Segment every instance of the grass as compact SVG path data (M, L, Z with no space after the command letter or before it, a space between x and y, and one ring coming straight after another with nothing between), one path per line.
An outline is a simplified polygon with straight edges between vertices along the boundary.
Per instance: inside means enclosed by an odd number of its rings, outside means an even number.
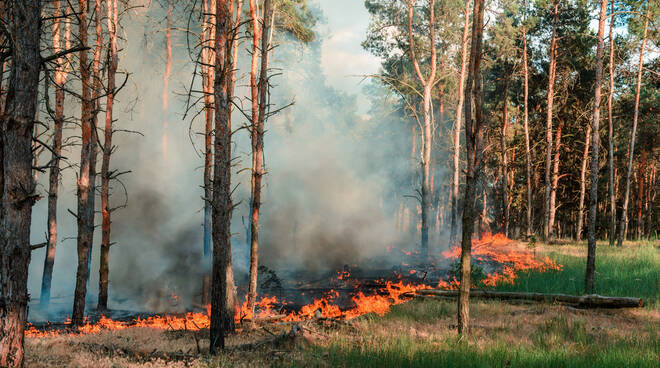
M626 296L643 298L646 304L654 309L660 305L660 248L647 244L639 246L619 248L599 244L596 257L595 293L607 296ZM586 258L584 254L587 245L565 245L563 246L543 246L540 251L563 266L561 271L540 272L536 271L521 273L514 284L502 284L494 289L505 291L521 291L580 295L584 293L584 277L586 266Z
M243 344L263 341L289 331L291 325L269 325L267 330L242 331L229 337L230 351L214 358L207 354L208 332L176 331L163 331L141 328L102 332L98 334L26 340L26 367L334 367L656 367L660 357L660 312L658 296L659 249L649 244L621 249L599 246L597 258L596 292L605 295L623 295L643 297L651 307L622 310L581 310L559 305L539 304L518 304L476 300L471 302L471 331L467 338L459 339L456 332L456 304L455 300L418 299L393 307L385 316L365 315L344 325L309 324L306 328L313 331L294 341L288 340L264 344L252 349L236 349ZM540 245L537 250L564 265L562 271L543 273L523 273L513 285L501 285L497 289L581 294L584 274L584 245L570 245L558 246ZM197 342L202 348L197 354Z

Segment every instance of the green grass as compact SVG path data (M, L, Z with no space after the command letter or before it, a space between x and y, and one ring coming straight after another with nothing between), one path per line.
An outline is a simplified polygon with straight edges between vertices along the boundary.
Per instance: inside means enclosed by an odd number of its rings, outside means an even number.
M607 296L626 296L643 298L646 304L654 309L660 305L660 249L650 245L645 245L634 247L619 248L602 245L597 248L596 260L595 293ZM579 257L563 254L558 250L548 254L549 258L557 262L563 266L561 271L540 272L536 271L521 273L513 284L502 284L495 287L496 290L553 293L562 293L580 295L584 293L584 277L586 265L586 259Z

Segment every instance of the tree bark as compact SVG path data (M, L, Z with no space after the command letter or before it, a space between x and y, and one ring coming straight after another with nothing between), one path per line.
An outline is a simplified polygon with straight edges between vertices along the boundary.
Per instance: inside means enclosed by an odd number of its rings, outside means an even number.
M215 48L215 28L214 24L215 4L216 0L203 0L204 24L203 23L204 34L204 40L202 52L202 76L204 96L205 114L205 139L204 162L204 197L205 201L204 206L204 234L203 238L204 248L204 254L207 258L211 253L212 212L211 208L212 194L213 156L213 107L214 103L213 86L213 82L215 78L215 73L213 68ZM209 301L204 300L205 304Z
M588 251L585 278L585 289L586 293L593 293L594 289L595 260L596 252L596 232L598 181L599 157L599 131L601 96L601 87L603 63L603 55L604 31L607 12L607 0L601 0L601 4L598 34L598 39L596 55L595 89L593 106L592 141L591 176L589 221L588 226Z
M110 239L111 229L111 210L109 202L110 192L109 184L111 179L110 164L110 159L113 148L112 142L113 128L113 112L116 83L115 79L118 65L118 51L117 40L118 18L118 7L117 0L108 0L107 5L107 22L109 38L108 79L106 103L106 109L101 179L102 240L101 247L99 277L99 285L98 310L107 310L109 274L109 253L111 245Z
M259 231L259 221L261 201L261 192L263 172L263 151L264 127L268 89L268 77L267 73L270 47L269 38L272 10L270 0L265 0L263 6L263 17L261 26L257 15L255 0L250 0L250 10L253 26L253 50L250 81L252 94L252 124L251 128L252 148L251 216L250 227L250 263L248 297L248 308L254 316L254 305L256 301L257 293L258 259ZM259 81L257 86L257 67L258 45L261 41L260 56L261 60Z
M480 66L482 50L483 30L484 0L474 0L472 34L469 70L465 91L465 125L467 160L466 186L463 212L462 217L461 268L461 275L460 292L458 300L458 334L467 336L469 329L469 295L471 283L470 276L470 260L475 213L475 199L476 189L483 157L483 135L482 94L480 75ZM472 117L472 100L474 96L475 118Z
M52 276L57 243L57 205L60 171L60 160L62 145L62 132L64 120L64 107L65 93L64 86L66 82L68 71L68 61L66 57L62 57L57 61L58 65L55 70L55 107L52 150L51 166L49 175L48 208L47 212L48 230L46 254L42 276L42 282L40 300L40 307L45 310L49 305L51 293ZM62 52L62 37L65 49L70 49L70 31L69 20L65 18L65 29L62 35L61 24L61 3L59 0L54 3L54 15L52 34L53 53ZM65 14L69 15L70 11L68 5Z
M554 0L553 23L552 37L549 52L549 64L548 79L547 102L546 129L546 153L545 184L544 217L544 237L546 241L552 238L552 229L550 228L551 196L551 188L552 152L553 142L552 135L553 113L554 92L555 74L556 66L557 46L556 31L558 20L558 14L559 0Z
M431 211L431 204L432 190L430 182L431 146L433 121L431 108L432 89L434 84L437 67L436 63L435 24L435 0L429 0L429 47L431 51L430 68L428 78L423 77L415 52L414 38L412 27L414 0L409 0L408 5L408 33L410 45L410 55L415 71L416 76L424 88L423 95L424 120L422 138L422 154L421 167L422 177L421 200L421 255L423 259L428 259L428 245L429 215Z
M509 193L509 175L508 168L507 145L506 139L508 128L508 101L509 77L507 74L505 83L504 94L502 117L501 144L502 166L502 183L501 181L503 200L502 206L503 216L503 223L502 230L505 236L509 236Z
M465 75L467 70L468 57L469 25L470 27L469 14L471 0L466 0L464 11L464 23L461 47L461 71L459 76L458 89L458 102L456 110L456 118L453 141L454 145L453 160L453 170L452 189L451 202L452 200L451 217L450 244L455 244L458 226L458 214L459 210L458 205L460 178L460 133L462 128L464 96Z
M215 15L215 70L214 93L215 117L213 197L212 207L213 225L213 253L211 299L210 353L214 354L225 347L225 334L234 330L234 308L236 299L232 267L230 233L231 212L233 207L231 199L231 126L229 118L229 103L228 88L232 69L231 56L231 50L232 40L230 36L232 28L230 9L226 0L217 0Z
M626 179L626 189L624 195L624 199L617 241L617 246L622 246L623 240L627 226L627 215L630 192L631 178L633 160L639 113L639 105L644 56L644 51L647 39L648 25L650 13L650 4L647 2L647 10L645 18L644 33L641 46L638 68L636 87L635 104L631 137L628 152L628 160Z
M95 149L92 129L94 104L91 98L91 81L87 50L81 50L79 55L81 87L81 124L82 138L81 155L79 176L77 182L77 195L78 199L77 220L78 229L77 242L77 252L78 260L72 317L72 325L79 325L83 323L89 268L88 262L89 258L89 251L92 245L92 237L94 228L93 185L91 181L93 177L93 165L92 156ZM82 46L88 46L88 36L87 29L88 25L87 16L88 9L86 0L79 0L79 41Z
M28 268L31 256L30 239L31 209L37 198L32 172L32 136L37 105L39 76L41 63L40 50L41 16L42 4L40 0L26 0L13 4L10 15L4 19L11 19L4 24L12 39L10 72L4 113L0 118L0 367L22 367L24 353L23 342L29 296L27 288Z
M614 42L613 31L615 19L615 11L614 9L615 1L611 0L611 14L609 32L609 90L607 103L608 105L608 159L609 193L610 215L610 221L609 242L610 246L614 245L616 226L616 204L614 176L614 164L613 119L613 106L614 80L615 67L614 66Z
M555 229L556 207L557 209L556 201L556 197L558 185L559 177L559 170L561 142L563 122L562 118L558 118L558 122L554 142L555 151L552 174L551 191L550 202L549 221L548 225L550 230L550 232L553 236L557 236Z
M523 36L523 62L524 84L524 104L523 123L525 139L526 161L526 177L527 197L526 216L527 236L529 237L533 234L532 211L532 187L531 183L532 179L531 156L528 117L529 83L528 56L527 55L527 45L526 24L523 27L522 38ZM526 23L527 16L527 1L525 0L525 21Z
M591 124L588 124L586 133L585 138L585 143L583 156L580 177L580 192L579 205L577 226L576 233L576 238L579 243L582 239L582 235L584 219L584 205L586 190L586 176L589 159L589 152L591 137L591 133L592 129Z

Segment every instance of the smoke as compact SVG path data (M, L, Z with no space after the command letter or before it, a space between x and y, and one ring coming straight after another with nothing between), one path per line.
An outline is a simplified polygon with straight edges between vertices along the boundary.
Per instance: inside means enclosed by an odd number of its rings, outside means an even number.
M331 88L321 67L324 34L305 47L285 39L274 52L272 68L283 75L275 77L271 104L276 108L292 101L294 105L268 120L265 141L265 176L260 234L260 262L271 268L329 269L359 262L381 254L392 245L415 246L415 234L402 234L396 230L393 216L404 195L413 191L407 178L410 172L409 141L401 126L377 127L394 122L371 119L360 110L357 97ZM166 10L155 5L123 20L126 43L120 59L120 68L131 73L128 85L118 96L115 109L119 129L139 131L142 135L118 131L113 139L119 149L112 157L112 169L132 171L112 186L112 206L120 206L127 198L127 207L113 212L110 270L109 308L155 311L173 310L190 307L199 298L203 274L209 267L202 254L202 158L198 151L203 145L201 116L191 123L190 116L182 120L186 96L181 94L189 87L194 70L183 34L173 34L173 58L169 110L162 111L162 78L165 68L165 39L156 29ZM60 240L58 245L53 283L53 310L61 315L69 313L73 295L76 265L76 224L68 209L76 212L75 183L77 167L66 169L62 178L58 216ZM234 134L233 155L237 162L232 179L237 188L232 199L237 206L232 218L232 249L237 280L241 280L248 268L249 169L249 135L243 130ZM39 295L44 250L34 251L30 267L29 290L33 296ZM33 210L32 242L41 242L45 231L46 205L42 199ZM87 301L94 302L98 289L98 247L101 235L96 232ZM79 157L79 147L68 147L63 154L74 164ZM245 124L245 118L238 112L234 112L234 130ZM237 83L236 96L246 96L245 78ZM70 103L67 109L68 116L79 116L77 103ZM168 136L167 161L163 160L162 135ZM47 192L47 179L42 175L39 180L42 193ZM68 137L77 135L72 125Z

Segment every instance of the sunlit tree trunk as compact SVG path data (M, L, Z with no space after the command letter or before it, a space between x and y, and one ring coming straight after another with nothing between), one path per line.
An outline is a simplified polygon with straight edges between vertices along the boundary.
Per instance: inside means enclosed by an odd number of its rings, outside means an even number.
M576 238L579 243L582 239L582 235L584 220L584 205L586 190L586 178L587 170L589 159L589 152L591 137L591 132L592 128L590 123L589 125L588 123L586 133L584 150L580 175L580 192L579 203L578 218L576 232Z
M64 86L66 82L69 67L67 57L57 60L58 64L55 71L55 109L53 131L52 156L49 177L47 220L48 222L48 230L46 254L42 276L42 282L40 300L40 306L45 309L50 304L52 276L58 236L57 231L57 210L60 170L60 160L62 145L62 132L64 120L64 107L65 93ZM62 52L61 42L63 37L65 50L70 48L70 22L68 18L70 11L68 5L65 14L65 28L63 34L61 27L62 21L58 18L62 15L60 0L54 3L54 15L52 34L53 53Z
M549 219L548 225L550 229L550 233L554 236L558 236L557 235L554 230L555 226L556 210L557 207L556 202L556 197L559 179L559 174L560 154L562 133L563 121L559 118L556 130L556 135L554 141L555 152L553 164L551 188Z
M112 142L113 128L113 113L116 83L115 81L118 64L118 53L117 40L118 18L117 0L108 0L107 5L107 21L109 40L107 75L108 80L106 102L106 108L103 152L101 175L101 200L102 222L102 237L100 259L98 309L103 310L107 309L109 274L109 253L111 245L110 239L111 227L111 210L109 202L110 192L109 184L111 179L110 164L110 158L113 148Z
M431 147L433 122L431 108L432 91L434 84L437 67L436 63L435 24L435 0L429 0L429 46L431 55L430 60L430 69L428 79L423 76L415 53L415 49L412 24L413 18L413 14L414 0L409 0L408 5L408 33L410 45L410 54L417 78L424 88L423 93L423 101L424 117L422 137L422 159L421 165L422 171L421 206L421 255L425 260L428 256L428 244L429 216L431 209L431 203L432 191L430 183Z
M609 241L610 245L614 245L616 226L616 203L614 177L614 165L613 118L612 108L613 109L614 77L615 68L614 63L614 42L613 31L615 19L614 9L615 1L611 0L611 10L609 32L609 90L607 103L608 105L608 166L609 186L610 222Z
M526 178L527 196L526 215L527 237L531 236L533 232L532 213L532 187L531 183L532 179L532 172L530 142L528 118L529 83L528 57L527 52L527 45L526 24L525 24L522 31L523 43L523 63L524 85L524 103L523 122L525 141L526 163ZM525 1L525 20L527 19L527 1Z
M32 173L32 136L38 97L38 86L41 62L40 51L41 16L42 4L40 0L24 0L11 6L11 14L5 14L4 19L11 19L3 24L12 40L10 72L4 113L0 118L0 367L17 368L22 367L24 352L23 344L29 296L27 287L28 267L31 258L30 235L31 213L33 205L37 198L36 187Z
M472 242L472 237L475 218L475 201L476 189L483 158L483 134L482 89L480 81L480 68L482 49L483 32L484 0L474 0L472 34L469 70L465 91L465 125L467 160L466 185L462 222L461 261L461 276L460 291L458 301L458 334L467 336L469 329L469 294L471 283L470 275L471 269L470 261ZM473 120L472 113L473 96L475 116Z
M632 131L630 142L628 149L628 159L626 179L626 186L620 223L617 242L617 246L622 246L627 226L627 216L631 182L631 177L634 152L638 121L639 113L639 104L644 57L644 53L647 37L649 19L651 4L647 3L647 10L645 18L644 33L641 46L638 68L636 87L635 102Z
M549 66L548 77L547 100L546 129L546 145L545 180L544 219L544 237L547 241L552 238L552 229L550 228L551 194L552 146L553 148L552 135L553 113L554 91L556 63L557 49L556 31L558 20L558 14L559 0L554 0L553 23L552 37L549 52Z
M461 45L461 70L458 83L458 102L456 110L456 118L453 141L454 148L453 157L453 172L451 202L451 219L450 244L455 244L458 226L458 214L459 212L458 205L460 178L460 133L462 128L464 96L464 86L468 60L468 50L470 17L469 12L470 10L471 0L466 0L464 11L464 23L462 40Z
M603 63L604 33L605 24L607 13L607 0L601 0L601 4L598 34L598 39L596 55L595 82L595 87L593 107L592 138L590 205L588 222L588 248L587 263L585 277L585 293L594 293L595 256L596 258L596 231L597 209L598 178L599 160L599 130L601 99L601 87Z
M87 50L81 50L79 55L81 87L81 136L82 140L81 147L81 156L79 174L77 182L77 195L78 199L77 220L78 229L77 244L77 252L78 260L72 317L72 324L81 325L83 321L89 269L88 262L94 228L93 185L91 181L93 177L93 161L94 141L92 129L94 104L91 98L91 82L90 69ZM88 9L86 0L79 0L78 18L79 22L79 41L82 46L88 46L87 17Z
M501 181L503 198L502 208L503 212L503 225L502 229L505 236L509 237L509 175L508 168L507 145L506 139L508 127L508 101L509 77L506 75L505 87L503 92L504 96L502 116L501 145L502 167L502 183Z

